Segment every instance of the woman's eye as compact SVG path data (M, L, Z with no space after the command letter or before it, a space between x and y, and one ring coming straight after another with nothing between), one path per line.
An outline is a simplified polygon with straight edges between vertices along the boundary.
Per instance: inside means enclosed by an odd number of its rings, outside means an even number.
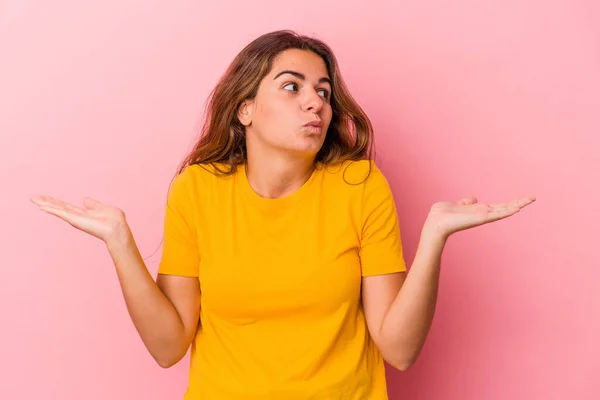
M329 92L327 90L323 89L322 89L318 91L323 93L322 96L323 97L327 99L329 96Z
M289 83L285 85L282 88L288 91L299 91L298 84L294 83ZM329 97L329 94L328 90L324 89L320 89L316 92L318 92L320 96L326 99L330 98Z
M283 87L284 89L290 87L296 88L294 89L285 89L288 90L297 90L297 84L293 83L289 83L287 84Z

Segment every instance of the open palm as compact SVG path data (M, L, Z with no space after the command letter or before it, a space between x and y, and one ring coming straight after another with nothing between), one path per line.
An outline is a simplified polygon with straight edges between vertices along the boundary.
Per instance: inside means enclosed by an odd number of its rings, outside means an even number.
M30 199L41 210L58 217L67 222L74 227L104 241L108 241L120 227L126 225L126 221L124 212L118 208L110 205L104 204L96 200L86 197L83 203L84 207L78 207L48 196L33 195Z
M447 236L453 233L509 217L528 205L535 201L535 197L530 196L513 200L506 203L489 204L479 203L475 197L471 197L460 200L456 202L441 202L435 203L432 207L428 217L428 223L435 225L437 229Z

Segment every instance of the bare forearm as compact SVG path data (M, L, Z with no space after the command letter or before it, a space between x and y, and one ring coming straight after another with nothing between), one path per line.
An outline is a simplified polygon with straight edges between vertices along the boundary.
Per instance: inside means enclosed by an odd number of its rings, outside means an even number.
M181 319L175 307L159 288L147 269L140 254L132 234L128 228L120 231L106 244L114 263L129 314L143 342L155 360L162 365L171 364L183 356L187 350L184 327Z
M414 363L424 344L432 323L437 301L441 256L446 241L445 237L425 227L423 231L413 263L402 287L389 309L382 323L381 334L386 345L387 359L392 360L397 368L404 370Z

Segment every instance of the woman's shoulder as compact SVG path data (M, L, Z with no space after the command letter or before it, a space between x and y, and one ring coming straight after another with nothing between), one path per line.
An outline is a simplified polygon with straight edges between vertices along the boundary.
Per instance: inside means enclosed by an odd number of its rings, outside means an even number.
M199 163L197 164L191 164L184 167L178 175L177 179L184 180L205 180L207 179L212 180L220 178L229 178L232 174L231 166L229 164L221 163Z
M233 175L229 173L230 169L229 165L212 163L203 163L199 164L191 164L182 168L175 177L171 185L172 189L175 193L192 192L202 191L207 188L214 189L224 182L229 180Z

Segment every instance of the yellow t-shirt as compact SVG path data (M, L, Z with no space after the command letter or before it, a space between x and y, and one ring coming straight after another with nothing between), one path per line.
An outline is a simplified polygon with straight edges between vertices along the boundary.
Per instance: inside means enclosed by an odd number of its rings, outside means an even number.
M250 186L243 165L232 176L216 176L212 166L191 165L174 180L169 193L165 219L165 238L159 273L199 278L201 293L200 325L192 345L188 388L184 400L309 400L387 400L384 364L380 353L369 335L361 302L361 277L406 271L394 200L387 180L374 163L365 160L329 166L319 166L304 185L291 195L276 200L259 197Z

